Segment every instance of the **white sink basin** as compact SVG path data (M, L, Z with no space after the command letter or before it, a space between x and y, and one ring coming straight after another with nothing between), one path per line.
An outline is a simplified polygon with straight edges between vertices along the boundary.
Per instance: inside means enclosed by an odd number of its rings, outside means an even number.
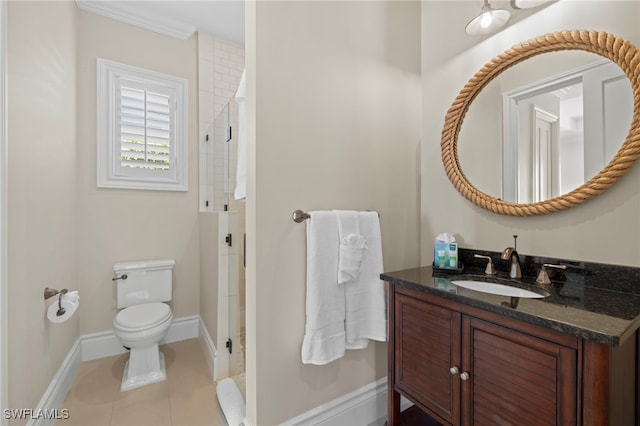
M467 280L456 280L451 282L457 286L481 292L512 297L529 298L542 298L546 297L545 295L519 288L500 284L479 281Z

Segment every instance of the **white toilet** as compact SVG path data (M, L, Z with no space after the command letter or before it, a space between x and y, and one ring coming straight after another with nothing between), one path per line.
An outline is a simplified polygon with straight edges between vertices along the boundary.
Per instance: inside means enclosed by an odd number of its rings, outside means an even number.
M124 347L130 348L130 356L125 367L121 387L122 392L166 379L164 356L159 350L159 342L165 337L172 322L173 317L170 307L165 302L172 300L172 273L175 262L172 258L164 260L156 260L116 263L114 267L117 285L117 308L123 308L114 318L114 333Z

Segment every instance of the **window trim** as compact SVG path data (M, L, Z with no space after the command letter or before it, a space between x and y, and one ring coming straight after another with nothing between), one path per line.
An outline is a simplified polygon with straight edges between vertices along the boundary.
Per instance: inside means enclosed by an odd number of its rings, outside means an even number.
M112 61L97 57L97 188L104 188L182 191L188 191L188 80ZM169 176L162 177L154 176L140 176L140 170L133 170L134 173L128 174L120 165L119 116L120 108L118 86L121 79L134 81L144 85L159 86L174 94L173 100L175 104L174 110L175 140L171 147L171 166Z

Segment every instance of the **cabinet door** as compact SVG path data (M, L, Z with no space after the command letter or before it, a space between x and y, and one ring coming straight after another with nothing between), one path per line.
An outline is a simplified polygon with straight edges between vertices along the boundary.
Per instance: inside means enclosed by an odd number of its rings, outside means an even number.
M420 407L442 421L452 424L458 424L460 401L459 402L460 381L457 375L452 375L450 367L460 367L460 314L398 293L395 300L395 385L398 390L410 398Z
M463 404L462 413L464 425L512 425L517 426L576 425L576 350L572 349L471 317L463 317L463 365L470 378L462 383Z

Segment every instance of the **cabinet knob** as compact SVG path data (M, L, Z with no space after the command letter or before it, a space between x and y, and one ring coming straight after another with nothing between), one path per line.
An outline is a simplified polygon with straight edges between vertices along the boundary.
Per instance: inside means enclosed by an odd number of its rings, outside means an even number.
M459 373L459 370L457 366L452 366L449 370L451 374L451 375L455 375Z
M469 373L465 372L462 372L460 375L460 379L464 381L465 381L469 380L470 376Z

